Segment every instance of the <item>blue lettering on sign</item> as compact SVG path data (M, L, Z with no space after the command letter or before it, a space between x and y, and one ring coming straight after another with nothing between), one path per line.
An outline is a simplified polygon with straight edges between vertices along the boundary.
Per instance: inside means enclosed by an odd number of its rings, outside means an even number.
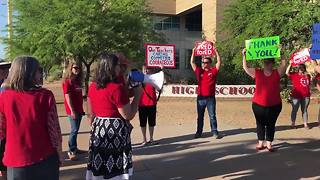
M312 48L310 52L310 55L313 60L318 59L320 59L320 23L316 24L313 25L312 44Z

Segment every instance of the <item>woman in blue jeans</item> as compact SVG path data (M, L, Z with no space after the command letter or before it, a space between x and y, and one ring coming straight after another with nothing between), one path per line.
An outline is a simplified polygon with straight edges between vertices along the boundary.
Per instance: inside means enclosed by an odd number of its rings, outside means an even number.
M310 102L310 80L311 78L309 74L307 74L306 67L303 63L298 66L298 72L290 72L291 67L291 63L287 68L286 72L287 76L288 76L292 83L293 88L291 93L292 103L292 110L291 114L292 128L295 128L295 124L297 112L299 108L299 106L301 106L301 110L304 123L304 127L307 129L311 129L308 125L308 114L307 109Z
M79 154L84 152L86 151L82 151L77 148L77 137L80 126L81 120L84 113L83 107L82 86L82 74L81 63L77 62L69 62L69 64L66 70L64 80L62 85L63 89L64 97L64 103L66 112L68 116L69 122L70 120L71 129L68 142L69 148L68 155L70 160L76 160L77 158L77 154Z

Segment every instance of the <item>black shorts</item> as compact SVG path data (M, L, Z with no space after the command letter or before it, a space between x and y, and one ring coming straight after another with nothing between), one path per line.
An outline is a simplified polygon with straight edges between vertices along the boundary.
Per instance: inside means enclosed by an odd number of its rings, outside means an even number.
M150 127L154 127L156 124L156 105L152 106L143 106L139 107L139 113L140 127L146 127L147 121L149 126Z

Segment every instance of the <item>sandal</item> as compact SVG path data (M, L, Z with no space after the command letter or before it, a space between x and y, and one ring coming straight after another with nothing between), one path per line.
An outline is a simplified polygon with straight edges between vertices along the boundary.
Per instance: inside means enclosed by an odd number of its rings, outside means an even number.
M267 147L266 146L262 146L260 147L256 146L256 150L258 151L263 150Z
M266 147L269 152L275 152L275 149L271 147L271 148Z
M156 145L160 143L153 141L149 140L151 141L148 141L148 144L152 145Z

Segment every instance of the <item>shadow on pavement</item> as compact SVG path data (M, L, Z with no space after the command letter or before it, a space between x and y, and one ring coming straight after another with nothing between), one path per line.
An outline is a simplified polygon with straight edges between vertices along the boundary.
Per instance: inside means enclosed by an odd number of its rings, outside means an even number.
M159 145L158 147L134 150L134 154L138 155L143 154L149 155L153 154L159 156L148 156L144 159L142 157L135 162L136 166L134 179L192 179L211 178L216 177L228 179L291 179L309 178L314 179L320 178L320 147L320 142L312 139L298 139L306 141L305 143L295 144L286 143L295 139L282 139L284 143L274 144L277 151L272 153L265 150L257 152L254 148L255 141L243 141L229 143L201 144L206 142L169 145L172 146L170 150L164 151L168 145ZM195 148L202 144L203 149L198 148L193 151L173 151L179 146L191 148ZM170 154L165 152L174 152Z

